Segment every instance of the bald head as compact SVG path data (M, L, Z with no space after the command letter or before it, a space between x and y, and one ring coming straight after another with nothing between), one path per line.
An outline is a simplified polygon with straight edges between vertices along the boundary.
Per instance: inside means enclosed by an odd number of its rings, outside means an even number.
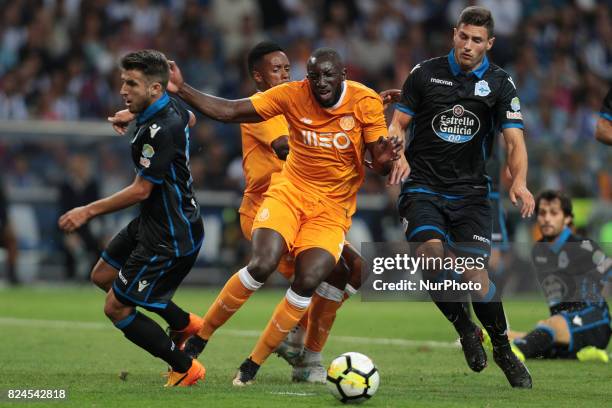
M340 69L344 69L344 63L339 53L335 50L331 48L326 47L322 47L315 50L311 55L308 60L308 64L315 63L319 61L328 61L332 63Z
M324 107L332 107L339 99L342 93L343 82L346 77L346 69L342 60L339 54L336 50L329 48L319 48L312 53L307 62L307 77L313 94L319 103Z

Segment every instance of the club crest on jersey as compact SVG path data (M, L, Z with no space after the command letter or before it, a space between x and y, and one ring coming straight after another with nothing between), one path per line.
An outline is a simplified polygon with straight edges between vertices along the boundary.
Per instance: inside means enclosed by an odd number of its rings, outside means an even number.
M451 143L464 143L470 141L478 132L480 128L480 122L477 116L472 112L466 109L461 105L458 104L449 109L441 112L434 116L432 120L432 128L435 134L441 139Z
M266 221L270 216L270 212L268 208L261 208L257 215L257 220L261 222Z
M488 83L484 80L479 80L475 85L475 90L474 92L476 96L480 96L484 97L490 94L491 91Z
M150 132L150 136L152 140L154 138L156 134L161 128L160 126L154 123L149 128Z
M341 128L345 131L349 131L353 129L355 125L355 122L353 117L349 115L341 118L340 117L339 123Z

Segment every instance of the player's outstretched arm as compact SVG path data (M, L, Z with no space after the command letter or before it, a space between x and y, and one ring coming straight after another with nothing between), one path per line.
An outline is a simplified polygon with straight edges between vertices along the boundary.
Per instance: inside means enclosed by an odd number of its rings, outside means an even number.
M535 202L532 194L528 189L526 184L528 164L528 158L522 129L516 128L505 128L503 134L507 148L507 165L510 171L512 178L512 183L509 192L509 197L513 205L517 206L520 199L521 203L521 213L522 217L530 217L533 213L535 206Z
M142 201L148 198L154 186L151 182L137 175L132 184L118 192L108 197L93 202L84 206L76 207L67 212L60 217L58 223L59 228L67 232L72 232L80 227L96 216L117 211L126 208Z
M179 68L174 61L170 61L170 78L167 90L175 93L183 100L203 114L213 119L224 122L236 122L240 123L253 122L260 122L264 120L256 111L251 101L247 98L235 100L230 100L206 94L197 90L185 83Z
M596 125L595 136L598 141L607 145L612 145L612 121L602 117L599 117Z

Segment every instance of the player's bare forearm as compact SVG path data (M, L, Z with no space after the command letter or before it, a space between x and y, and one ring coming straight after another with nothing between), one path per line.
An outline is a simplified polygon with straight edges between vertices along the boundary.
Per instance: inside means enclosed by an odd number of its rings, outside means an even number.
M110 196L91 203L86 206L92 218L93 217L104 214L115 212L143 201L148 198L153 188L153 184L139 176L137 176L133 183L116 193Z
M595 136L598 141L607 145L612 145L612 122L600 116L596 124Z
M58 221L59 228L67 232L72 232L79 228L86 223L92 218L99 215L114 212L145 200L150 195L154 184L137 175L135 179L131 185L116 193L108 197L96 201L84 206L74 208L62 215Z
M515 128L507 128L503 133L507 148L507 164L513 183L519 183L526 186L527 173L528 169L528 158L522 130Z
M532 216L535 205L533 196L527 187L526 181L527 177L528 162L527 153L522 130L517 128L507 128L503 130L503 135L506 142L507 152L507 165L511 174L512 179L512 183L509 190L509 197L514 206L518 206L520 201L520 211L523 218Z
M177 95L186 102L203 114L213 119L224 122L235 122L239 123L256 122L264 121L253 106L252 102L247 98L235 100L230 100L206 94L197 90L185 83L181 87L178 91Z
M394 136L401 140L405 147L405 135L412 118L413 117L399 110L395 110L392 118L391 123L388 128L389 136Z

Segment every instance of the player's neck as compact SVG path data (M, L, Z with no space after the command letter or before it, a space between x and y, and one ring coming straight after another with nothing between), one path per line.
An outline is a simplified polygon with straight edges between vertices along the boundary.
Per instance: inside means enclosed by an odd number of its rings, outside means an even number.
M467 69L460 65L458 61L457 62L457 58L455 55L455 60L460 69L462 73L466 75L470 73L479 69L484 62L484 55L483 57L477 64L471 67L467 68Z

